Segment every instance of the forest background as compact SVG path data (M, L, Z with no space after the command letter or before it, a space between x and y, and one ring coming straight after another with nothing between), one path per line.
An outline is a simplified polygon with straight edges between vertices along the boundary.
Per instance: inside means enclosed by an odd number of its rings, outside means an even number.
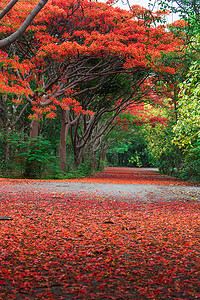
M171 6L171 1L149 1L153 9L155 4L161 8L156 11L134 5L127 10L112 6L116 1L99 2L78 0L74 1L54 0L45 2L41 11L36 14L26 30L12 44L1 47L0 60L1 71L0 76L0 153L1 161L0 168L2 177L29 178L63 178L82 177L103 169L105 165L139 167L158 167L162 173L176 176L186 180L200 181L200 118L199 103L200 87L199 48L200 38L199 15L200 1L177 0L175 5ZM25 1L9 1L17 3L5 15L1 14L1 41L13 35L39 2L34 0ZM179 13L180 19L171 24L166 24L166 16L170 10ZM0 0L0 6L2 10L7 7L8 1Z

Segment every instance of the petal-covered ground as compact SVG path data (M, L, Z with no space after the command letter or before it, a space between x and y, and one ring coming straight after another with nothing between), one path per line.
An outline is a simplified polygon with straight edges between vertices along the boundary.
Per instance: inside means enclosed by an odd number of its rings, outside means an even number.
M96 183L100 183L123 184L147 184L166 185L170 185L197 186L198 184L191 183L186 181L182 181L176 178L160 174L157 169L149 168L150 169L141 168L109 167L102 172L93 175L82 179L69 179L59 180L59 182L77 182ZM33 182L37 182L37 180L34 180L27 179L22 181L21 179L8 179L0 178L0 184L4 184L5 180L7 184L10 184L18 182L24 182L28 183ZM44 180L47 182L53 182L56 180Z
M85 182L102 182L107 183L134 184L146 184L167 185L191 185L191 183L184 181L184 182L174 177L163 175L160 174L157 169L153 169L137 168L109 167L103 172L95 174L89 177L84 179Z
M63 193L29 190L14 191L14 185L2 180L1 183L4 187L0 196L0 299L46 299L149 299L200 299L200 203L198 198L190 201L177 198L170 202L159 200L152 202L138 201L137 197L124 201L120 198L112 196L105 198L98 195L87 193ZM21 181L21 186L28 182Z

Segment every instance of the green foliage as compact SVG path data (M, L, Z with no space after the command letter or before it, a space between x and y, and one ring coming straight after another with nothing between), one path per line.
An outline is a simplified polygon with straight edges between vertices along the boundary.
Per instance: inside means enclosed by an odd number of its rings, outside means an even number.
M176 13L179 14L180 18L185 20L187 22L186 31L189 36L196 36L200 31L200 16L199 12L200 6L200 0L177 0L173 1L169 0L157 0L156 2L159 4L161 9L165 11L169 9L172 13ZM149 1L151 5L155 4L155 1L151 0L149 0Z
M149 125L146 129L147 134L149 142L148 143L148 147L152 154L155 158L157 166L162 173L172 175L177 175L182 165L182 160L183 160L181 151L177 146L172 144L172 140L174 136L173 132L172 131L169 127L164 127L160 125L158 125L152 128Z
M25 170L24 174L26 178L40 178L46 173L51 172L51 176L53 176L57 175L58 171L59 170L55 168L56 162L56 157L52 155L51 146L49 142L50 141L45 140L41 137L36 137L38 138L32 139L28 138L28 140L24 142L20 141L19 142L18 146L22 149L22 151L19 155L20 158L22 158L22 163L21 168L25 169Z
M182 149L186 150L191 148L196 141L200 133L200 67L198 62L194 62L191 67L186 80L180 85L181 91L179 95L178 120L177 124L173 127L173 131L175 135L173 141L173 143Z
M59 149L60 137L61 121L61 117L60 110L57 110L57 115L54 119L50 119L44 118L44 119L40 121L40 133L44 138L50 142L54 155L57 156L59 155Z
M12 131L7 139L4 138L4 146L2 143L0 152L1 156L1 168L3 175L7 174L13 177L39 178L47 176L53 177L53 178L57 177L59 173L57 165L57 157L52 155L52 149L49 141L45 140L41 137L34 139L30 139L27 135ZM5 143L7 143L7 147L9 147L9 156L6 162L5 157L5 153L4 151Z
M173 128L174 137L172 143L181 149L184 156L184 163L180 174L181 178L200 182L200 139L199 141L200 133L200 70L199 61L197 60L192 64L186 80L180 85L181 91L179 94L178 121L176 125Z
M143 130L143 126L137 126L134 122L134 117L131 113L130 115L126 114L121 114L120 117L123 120L124 117L127 122L127 127L122 129L120 125L115 127L108 137L108 142L110 145L107 151L107 164L114 166L120 166L141 167L154 167L155 161L151 155L150 151L147 148L147 142L145 134ZM122 126L123 127L123 121Z
M92 174L93 172L92 166L91 164L91 160L86 160L85 162L81 162L77 168L76 165L75 167L73 157L70 161L70 163L68 159L67 172L63 175L62 176L63 179L79 178L83 178Z
M137 150L136 150L133 157L132 155L131 158L128 159L128 166L135 166L136 164L136 167L142 167L143 165L143 163L142 163L140 155Z
M198 139L190 150L185 158L184 166L181 172L181 178L185 180L190 179L190 181L199 182L200 182L200 139Z
M177 176L185 180L200 181L200 143L199 139L200 135L200 71L198 55L193 63L192 63L185 80L180 85L180 92L178 96L178 107L177 122L173 124L173 118L170 126L163 128L158 125L153 128L147 128L147 132L149 143L149 147L157 160L157 164L159 168L163 173ZM198 45L199 43L199 36L192 42ZM163 109L163 113L167 114L167 111ZM192 46L190 51L193 51Z
M72 162L71 168L71 172L66 174L65 177L66 178L82 178L88 175L91 175L92 173L92 171L91 162L87 160L88 161L82 162L80 163L78 167L78 168L74 166L74 165Z

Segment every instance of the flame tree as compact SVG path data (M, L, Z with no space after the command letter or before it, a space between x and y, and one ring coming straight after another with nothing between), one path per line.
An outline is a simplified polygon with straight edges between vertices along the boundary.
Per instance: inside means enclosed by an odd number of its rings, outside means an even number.
M112 7L107 4L90 1L69 1L56 0L46 4L41 12L35 18L24 34L8 49L1 52L1 83L0 90L1 94L13 96L15 103L24 104L29 103L32 108L30 136L34 138L38 135L39 125L39 120L45 116L53 119L59 107L62 112L62 124L60 154L61 170L65 172L65 145L69 124L74 125L81 118L87 115L93 120L95 115L95 125L103 114L101 108L106 112L115 112L111 119L110 125L121 109L125 109L129 104L141 98L144 92L144 83L151 76L176 73L176 69L173 64L163 64L163 56L173 52L179 53L183 41L169 32L161 25L155 27L155 21L162 19L162 12L148 14L148 10L137 6L132 7L131 12ZM29 12L35 8L36 0L17 3L9 13L3 19L1 29L1 37L14 33ZM125 89L116 95L113 91L106 94L105 86L108 81L110 86L116 83L116 80L125 76L128 83ZM69 110L71 116L74 115L73 120L67 123L65 118L69 118ZM91 127L87 132L88 138L92 133ZM85 99L84 105L80 99Z

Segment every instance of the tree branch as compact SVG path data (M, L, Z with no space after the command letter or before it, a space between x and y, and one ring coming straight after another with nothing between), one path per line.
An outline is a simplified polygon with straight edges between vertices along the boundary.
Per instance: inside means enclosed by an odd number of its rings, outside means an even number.
M19 0L11 0L7 5L0 13L0 21L12 8Z
M25 105L16 119L10 126L10 128L14 127L19 120L26 109L30 103L28 102L27 101L26 105Z
M32 21L41 10L46 4L49 0L40 0L40 1L37 6L33 9L24 22L17 31L12 34L9 36L5 38L0 41L0 49L4 48L9 46L19 38L25 31ZM11 9L10 7L9 11Z

